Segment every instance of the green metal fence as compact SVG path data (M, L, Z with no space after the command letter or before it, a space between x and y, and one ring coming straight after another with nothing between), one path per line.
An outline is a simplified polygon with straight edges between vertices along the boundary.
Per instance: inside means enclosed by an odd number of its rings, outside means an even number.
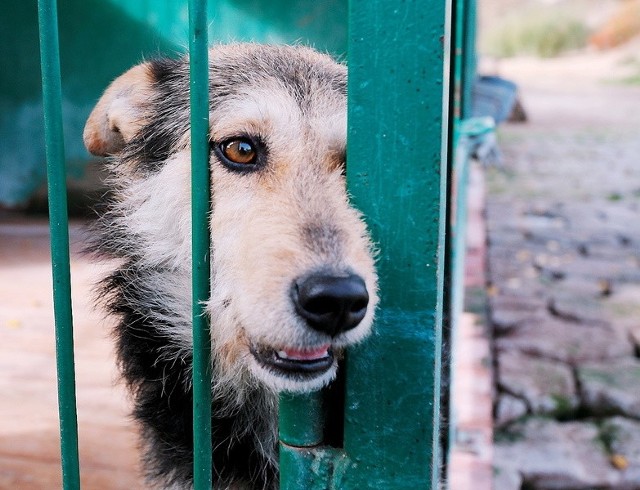
M476 76L476 0L453 0L451 22L452 48L451 55L451 85L449 137L449 147L448 184L447 229L445 243L445 321L443 326L444 348L443 356L444 362L443 377L448 388L443 395L443 414L442 418L444 429L441 435L444 462L443 469L443 478L447 473L448 454L456 439L456 415L455 408L449 404L450 393L455 385L454 368L457 342L456 327L461 321L464 304L464 283L466 248L467 216L467 188L469 183L470 163L475 145L486 135L494 130L494 120L489 117L474 117L473 110L472 90Z
M305 395L282 394L280 401L280 460L282 489L438 488L442 456L439 436L442 321L446 273L451 277L450 290L460 283L459 264L445 271L445 231L463 235L464 214L447 223L447 176L452 174L450 136L457 138L459 118L448 119L450 108L460 107L462 96L455 86L450 98L450 75L463 72L462 64L449 51L453 5L447 0L378 1L351 0L349 4L348 48L349 80L347 181L354 204L364 212L375 242L381 251L378 263L381 297L374 334L366 343L348 352L343 368L344 393L330 394L326 391ZM194 470L196 490L212 487L211 414L209 328L199 304L209 296L209 233L207 215L209 209L207 11L206 0L189 0L192 124L194 383ZM69 259L60 99L61 95L55 0L39 0L42 72L44 93L54 285L63 475L65 489L80 488L74 383L73 342L70 296ZM341 418L340 433L330 441L325 439L327 411ZM453 9L470 4L475 0L454 0ZM457 196L464 196L464 178L458 183ZM448 248L459 251L463 245L457 241ZM460 39L456 38L456 47L464 52ZM466 28L458 23L457 35ZM459 300L447 301L446 309Z
M40 38L43 94L44 105L47 173L51 237L51 252L53 268L54 310L55 315L58 386L58 403L59 407L63 481L66 489L80 488L80 481L78 454L78 438L76 404L70 274L69 242L67 210L65 161L62 119L60 67L58 45L58 33L57 8L55 0L42 0L39 5Z
M210 296L210 241L209 222L210 200L209 143L209 80L206 2L201 0L189 0L189 26L191 134L192 232L192 255L193 351L193 417L194 447L194 489L212 488L212 434L211 419L212 412L211 375L211 350L210 331L203 304Z

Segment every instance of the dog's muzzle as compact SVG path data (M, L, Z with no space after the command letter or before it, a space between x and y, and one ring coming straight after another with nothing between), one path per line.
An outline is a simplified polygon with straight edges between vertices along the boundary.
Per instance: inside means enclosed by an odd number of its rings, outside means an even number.
M318 378L336 367L337 361L332 348L332 339L358 326L365 317L369 301L369 295L364 281L360 276L350 273L336 274L321 272L316 272L296 279L291 285L290 296L296 312L309 328L324 335L323 343L312 346L274 346L255 344L250 345L250 351L256 361L274 375L301 381Z

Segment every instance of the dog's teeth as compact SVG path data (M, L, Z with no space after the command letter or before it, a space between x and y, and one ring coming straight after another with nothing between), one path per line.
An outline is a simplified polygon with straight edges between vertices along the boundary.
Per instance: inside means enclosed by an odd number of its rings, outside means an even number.
M289 357L285 351L281 350L279 351L277 351L277 355L281 358L285 358L283 359L289 358Z

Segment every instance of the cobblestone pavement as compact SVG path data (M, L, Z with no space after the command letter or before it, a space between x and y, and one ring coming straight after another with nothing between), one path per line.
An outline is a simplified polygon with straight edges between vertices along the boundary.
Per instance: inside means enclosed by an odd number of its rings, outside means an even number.
M487 170L488 190L487 208L490 322L492 327L495 370L495 419L494 486L495 490L592 489L640 489L640 87L605 83L595 77L586 84L561 76L561 67L542 64L535 77L514 68L506 75L519 82L530 123L506 126L499 131L504 166Z

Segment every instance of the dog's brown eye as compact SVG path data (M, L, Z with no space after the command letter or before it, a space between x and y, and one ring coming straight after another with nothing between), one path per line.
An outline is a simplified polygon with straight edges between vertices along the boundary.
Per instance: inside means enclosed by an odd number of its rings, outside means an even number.
M257 155L256 151L252 143L246 140L239 139L227 142L222 145L222 154L230 161L237 164L251 164L255 163Z

